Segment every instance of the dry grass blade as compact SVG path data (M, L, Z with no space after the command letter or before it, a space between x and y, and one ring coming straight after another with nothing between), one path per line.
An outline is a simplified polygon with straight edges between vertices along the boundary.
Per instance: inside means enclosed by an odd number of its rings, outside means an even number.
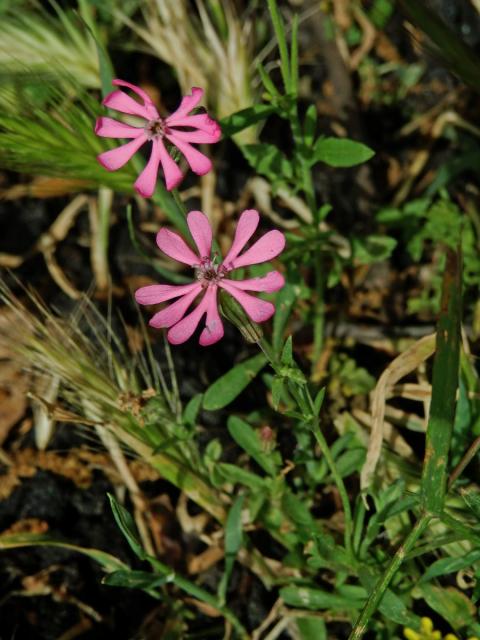
M372 406L372 430L368 446L367 457L361 472L361 490L369 489L380 455L384 435L383 431L386 399L394 386L403 377L414 370L434 353L436 336L432 334L424 337L403 352L388 366L382 374L373 393Z
M100 87L100 80L98 66L98 58L94 41L86 32L79 19L57 7L57 18L48 14L46 11L26 12L17 11L3 16L0 22L0 67L11 74L25 75L27 67L37 73L47 73L69 74L75 77L84 87Z
M151 383L158 379L157 362L147 363L127 352L122 341L113 331L109 322L101 315L87 298L83 298L76 314L66 319L54 315L34 293L29 292L31 311L4 284L0 283L0 299L10 310L13 320L0 335L0 348L3 342L13 346L14 354L26 369L42 374L57 376L61 381L60 398L67 406L67 411L75 414L75 422L83 418L84 423L112 433L125 450L142 459L167 480L185 492L187 496L220 521L224 519L225 512L220 495L204 480L202 468L197 468L198 452L193 441L179 441L177 434L178 422L177 409L178 401L173 390L157 386L152 397ZM43 403L54 412L56 408L43 399ZM116 464L122 466L123 462L116 454Z
M222 118L252 105L253 100L252 92L254 68L253 59L253 25L250 19L238 16L231 0L219 4L223 19L223 27L216 23L202 0L195 0L196 12L187 0L148 0L144 9L145 26L141 26L119 10L115 14L140 37L152 53L175 69L183 92L189 92L194 85L205 89L207 101L218 117ZM238 135L243 143L256 142L256 131L254 126Z

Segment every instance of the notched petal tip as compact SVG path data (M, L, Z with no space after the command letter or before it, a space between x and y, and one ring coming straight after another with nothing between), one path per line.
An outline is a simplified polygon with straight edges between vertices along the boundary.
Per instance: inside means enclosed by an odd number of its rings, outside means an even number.
M194 97L199 98L203 97L204 91L202 88L198 87L192 87L191 90L191 96Z

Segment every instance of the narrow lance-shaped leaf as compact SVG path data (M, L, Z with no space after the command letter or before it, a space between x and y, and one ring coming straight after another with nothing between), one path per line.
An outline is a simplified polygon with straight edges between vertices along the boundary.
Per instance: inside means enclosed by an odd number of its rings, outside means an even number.
M237 397L248 385L265 365L267 361L266 357L261 353L237 365L215 381L207 390L204 396L203 405L204 409L211 410L216 410L225 407Z
M244 499L244 494L238 495L229 511L226 522L225 529L225 541L224 545L225 551L225 570L219 586L219 597L221 605L225 603L228 585L235 561L237 555L242 545L242 511Z
M223 138L228 138L241 131L265 119L270 115L278 111L278 109L275 105L259 104L236 112L222 119L220 123Z
M133 551L140 559L144 559L146 555L144 550L138 538L137 531L133 519L128 510L123 507L111 494L107 494L109 499L111 508L116 522Z

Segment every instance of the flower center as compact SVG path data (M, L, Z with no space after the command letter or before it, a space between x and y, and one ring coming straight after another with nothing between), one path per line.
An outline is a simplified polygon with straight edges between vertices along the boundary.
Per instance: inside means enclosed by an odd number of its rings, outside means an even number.
M157 138L164 138L165 134L169 133L169 129L166 125L164 119L159 118L157 119L151 120L145 125L144 130L148 140L151 140Z
M215 264L215 257L212 261L210 258L202 258L201 263L195 266L195 275L197 280L198 280L204 289L211 285L216 285L227 274L227 269L221 264Z

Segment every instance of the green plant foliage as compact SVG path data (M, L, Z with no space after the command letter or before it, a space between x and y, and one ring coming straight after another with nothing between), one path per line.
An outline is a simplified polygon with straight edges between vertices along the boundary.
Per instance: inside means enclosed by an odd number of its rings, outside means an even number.
M252 381L265 365L267 361L263 354L259 354L250 358L235 366L217 380L206 390L203 400L203 408L211 411L223 408L232 402L247 386Z
M371 159L374 155L374 151L364 144L349 139L331 138L319 138L313 147L312 154L310 161L311 164L321 162L333 167L351 167L365 162Z

